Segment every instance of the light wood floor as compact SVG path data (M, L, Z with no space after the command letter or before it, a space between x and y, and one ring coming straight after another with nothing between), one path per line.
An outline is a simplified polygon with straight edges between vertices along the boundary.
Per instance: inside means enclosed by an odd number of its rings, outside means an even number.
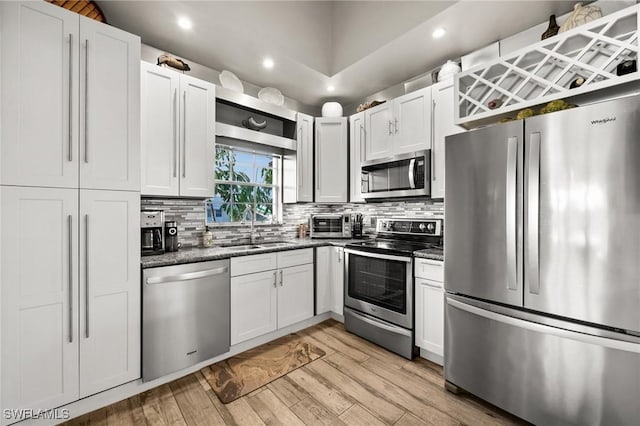
M500 410L468 395L457 396L445 391L441 367L420 358L408 361L345 331L341 323L330 320L297 333L326 352L325 356L227 405L221 403L202 374L198 372L70 421L71 425L101 424L105 425L285 425L487 425L522 424L519 420Z

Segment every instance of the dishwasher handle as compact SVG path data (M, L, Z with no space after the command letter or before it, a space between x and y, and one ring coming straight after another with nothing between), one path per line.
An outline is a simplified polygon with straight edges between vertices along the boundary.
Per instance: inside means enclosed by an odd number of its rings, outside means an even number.
M226 273L228 270L228 266L218 268L194 272L185 273L177 275L173 275L161 276L150 277L146 279L146 284L150 285L166 283L171 282L184 281L202 278L210 276L218 275Z

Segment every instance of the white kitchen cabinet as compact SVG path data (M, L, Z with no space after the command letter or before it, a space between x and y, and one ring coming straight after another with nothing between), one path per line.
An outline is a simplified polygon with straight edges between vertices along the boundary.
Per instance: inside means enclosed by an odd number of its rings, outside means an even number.
M103 189L139 190L140 133L139 128L139 82L140 38L45 2L3 2L0 6L2 17L1 52L2 132L1 137L2 185L76 187Z
M79 25L77 15L45 2L0 2L1 58L1 149L0 153L1 169L1 183L5 185L50 186L74 188L78 186L78 139L79 135L78 94Z
M277 330L278 308L278 294L277 283L278 275L276 270L231 277L231 345Z
M314 143L313 139L314 131L314 121L313 117L302 113L297 113L297 124L298 128L297 139L296 164L297 190L297 202L313 202L314 190L313 182L314 176L314 164L313 160L314 150Z
M365 112L360 112L349 117L349 128L350 132L349 143L350 160L349 173L349 182L350 192L349 201L353 203L359 203L364 202L361 191L362 187L361 182L361 163L364 159L365 155L364 151L366 144Z
M315 119L315 203L346 203L348 199L348 139L348 125L347 118L323 118Z
M141 71L142 168L142 195L178 196L208 198L214 194L215 130L215 85L153 64L142 62Z
M141 307L140 266L140 233L139 226L140 198L138 193L122 191L80 190L80 373L80 396L84 397L130 381L140 377Z
M0 272L2 311L2 407L15 409L26 408L36 409L57 407L78 399L79 360L78 317L78 189L63 189L2 186L0 190L1 206L0 236L2 257Z
M316 314L319 314L332 311L337 314L343 315L344 295L344 249L340 247L328 246L316 248Z
M416 259L415 266L415 282L416 296L415 305L416 309L415 318L416 330L415 341L417 346L424 350L423 355L435 362L442 362L444 341L444 309L443 262L429 259Z
M424 88L389 101L365 111L366 135L365 161L368 161L431 148L431 88Z
M365 110L365 127L366 131L365 158L366 161L393 156L393 118L394 110L392 101L387 101L381 105Z
M314 313L314 298L313 294L314 286L314 265L312 263L279 269L279 287L277 293L278 303L278 316L277 322L278 328L282 328L309 318L313 317Z
M438 83L431 86L432 92L432 121L433 131L431 158L431 198L443 198L445 189L445 137L451 135L465 131L465 129L454 124L455 118L455 109L457 106L453 79Z
M140 191L140 37L85 17L79 17L80 31L80 171L80 188Z

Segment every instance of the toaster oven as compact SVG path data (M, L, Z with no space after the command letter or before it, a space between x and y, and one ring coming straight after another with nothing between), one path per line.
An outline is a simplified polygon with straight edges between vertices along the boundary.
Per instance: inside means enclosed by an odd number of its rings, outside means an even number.
M321 215L311 215L310 232L310 238L352 238L354 227L354 219L351 214L325 214Z

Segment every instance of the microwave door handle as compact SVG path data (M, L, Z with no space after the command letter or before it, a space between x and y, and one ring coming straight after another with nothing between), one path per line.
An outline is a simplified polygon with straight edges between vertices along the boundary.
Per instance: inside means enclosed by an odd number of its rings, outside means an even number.
M415 158L414 158L410 160L408 174L409 182L411 190L416 188L415 181Z

